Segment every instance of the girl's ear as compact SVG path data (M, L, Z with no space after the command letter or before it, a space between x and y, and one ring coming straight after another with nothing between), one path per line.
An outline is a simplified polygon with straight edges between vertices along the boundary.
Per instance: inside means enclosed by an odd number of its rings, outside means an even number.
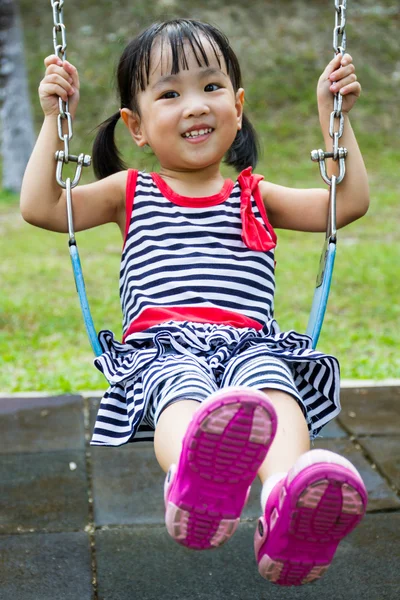
M243 88L239 88L237 92L236 93L236 98L235 105L237 113L237 121L238 129L239 131L242 127L242 121L244 104L244 100L245 92Z
M130 110L131 109L123 108L120 111L120 115L131 135L136 144L140 147L146 146L147 141L143 132L141 126L139 115Z

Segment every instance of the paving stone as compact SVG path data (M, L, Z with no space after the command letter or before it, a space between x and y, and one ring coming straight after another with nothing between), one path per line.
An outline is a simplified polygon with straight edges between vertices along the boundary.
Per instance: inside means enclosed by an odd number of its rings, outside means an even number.
M77 449L83 449L85 444L83 410L83 399L79 396L68 396L64 396L32 398L24 397L0 398L0 453L39 452L56 450Z
M371 466L360 450L355 447L353 443L347 440L316 440L314 447L327 449L342 455L348 459L356 468L359 471L367 489L369 498L368 503L368 511L373 511L400 508L400 500L396 494L382 477Z
M400 582L398 533L400 526L400 514L368 515L356 530L341 543L332 565L324 577L314 584L297 588L278 587L264 580L258 574L253 552L253 539L255 523L242 523L234 537L222 548L210 551L200 552L191 551L176 544L168 535L164 527L142 527L97 531L96 536L96 550L98 581L98 600L125 600L130 597L142 600L208 600L212 599L259 600L333 600L397 600L400 596Z
M155 458L152 442L144 442L139 444L129 445L119 448L92 447L92 481L94 501L94 517L96 525L135 524L149 524L164 523L164 510L163 489L165 477ZM242 519L256 518L260 517L260 502L261 486L258 478L253 484L248 502L242 514Z
M70 533L0 536L0 600L92 600L90 545L87 534L83 532Z
M360 438L360 444L367 450L374 462L376 464L380 467L382 471L396 488L400 490L400 436L381 436L377 437L372 437Z
M327 424L327 425L322 428L320 435L320 439L329 439L346 438L347 434L340 425L337 419L334 419Z
M400 387L374 387L370 388L342 389L341 393L341 397L343 409L339 416L339 421L355 435L396 435L400 434Z
M0 534L29 530L68 531L84 528L88 522L88 507L87 482L84 452L72 450L49 453L21 454L9 454L0 456L0 480L1 484L0 505Z
M90 433L92 433L94 428L96 418L98 409L100 405L101 398L97 397L92 397L90 398L89 399L89 427Z
M163 494L164 475L155 458L152 442L144 442L139 444L127 445L119 448L95 447L91 448L92 462L92 481L94 500L94 517L96 525L144 523L160 523L164 521Z

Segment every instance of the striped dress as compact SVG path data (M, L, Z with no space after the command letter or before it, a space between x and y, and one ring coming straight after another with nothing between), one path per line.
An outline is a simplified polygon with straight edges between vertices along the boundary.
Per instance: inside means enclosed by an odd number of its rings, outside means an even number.
M128 442L153 439L155 421L167 399L177 396L202 400L200 396L227 385L248 385L261 389L268 387L286 391L298 400L307 421L311 438L315 437L323 426L340 411L339 392L339 367L336 359L312 349L311 340L308 336L291 331L281 332L273 316L275 281L274 277L276 236L268 219L258 186L261 176L252 174L251 167L242 172L234 183L227 178L219 194L204 198L185 197L174 192L158 174L128 170L126 201L126 225L120 272L120 294L123 316L123 337L120 343L108 329L98 335L104 353L95 359L95 365L106 377L110 385L100 404L91 445L119 446ZM264 371L270 373L266 382L259 374Z

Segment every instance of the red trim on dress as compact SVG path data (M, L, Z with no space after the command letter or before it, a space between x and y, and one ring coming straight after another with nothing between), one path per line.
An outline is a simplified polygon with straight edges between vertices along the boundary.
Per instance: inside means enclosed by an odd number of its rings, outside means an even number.
M169 186L158 173L152 172L150 174L154 182L165 198L178 205L195 208L202 207L208 207L221 204L228 199L234 186L234 182L230 179L226 179L220 192L214 195L206 197L193 197L183 196L177 193L169 187Z
M171 306L169 307L151 307L145 308L139 316L131 323L123 336L122 340L124 343L128 336L164 322L173 321L183 322L187 321L201 323L208 323L222 325L228 325L239 328L249 327L257 330L261 330L263 326L261 323L242 314L216 307L190 307Z
M124 238L123 245L123 249L124 249L130 225L133 208L135 192L138 174L138 171L133 169L129 169L127 178L126 187L126 218Z
M254 198L262 218L270 234L273 241L276 246L277 240L277 235L269 221L264 203L259 187L257 186L253 193Z
M251 250L268 252L276 246L277 237L273 229L268 220L259 189L259 182L263 179L262 175L252 174L252 167L248 167L239 174L238 181L241 188L240 207L240 211L242 223L242 239L245 245ZM267 229L265 229L261 223L255 216L252 207L251 197L253 196L255 200Z

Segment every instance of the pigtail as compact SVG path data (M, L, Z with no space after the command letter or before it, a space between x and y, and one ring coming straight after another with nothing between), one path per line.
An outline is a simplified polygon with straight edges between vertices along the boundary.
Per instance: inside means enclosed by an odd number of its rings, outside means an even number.
M117 112L98 126L98 132L94 141L92 152L93 168L97 179L102 179L113 174L127 169L116 146L114 133L116 125L120 117L120 113Z
M238 132L232 145L226 154L225 161L228 165L232 166L239 172L250 166L255 167L257 163L260 148L257 135L251 123L245 114L242 115L242 128Z

